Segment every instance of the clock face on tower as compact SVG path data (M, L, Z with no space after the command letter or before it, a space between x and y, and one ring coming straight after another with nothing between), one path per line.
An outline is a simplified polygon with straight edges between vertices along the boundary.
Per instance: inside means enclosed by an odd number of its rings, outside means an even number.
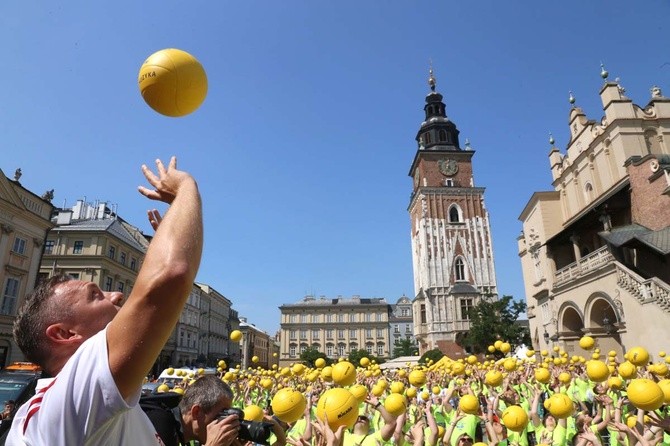
M453 159L444 159L438 161L438 166L441 173L446 176L451 176L455 175L458 171L458 163Z

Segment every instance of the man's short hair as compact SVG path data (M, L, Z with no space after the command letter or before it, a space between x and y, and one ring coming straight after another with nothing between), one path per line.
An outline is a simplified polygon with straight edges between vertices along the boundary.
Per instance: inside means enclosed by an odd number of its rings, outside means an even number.
M46 338L46 328L58 318L68 314L69 308L57 309L51 302L55 287L59 284L73 279L69 276L63 275L55 275L39 284L33 291L26 296L25 300L19 309L13 327L13 333L15 341L28 360L39 365L49 373L48 362L50 355L50 347Z
M196 404L200 406L204 412L208 412L220 403L223 398L228 399L232 404L233 394L231 388L216 375L205 375L196 379L192 384L187 387L179 404L179 409L182 414L186 414Z

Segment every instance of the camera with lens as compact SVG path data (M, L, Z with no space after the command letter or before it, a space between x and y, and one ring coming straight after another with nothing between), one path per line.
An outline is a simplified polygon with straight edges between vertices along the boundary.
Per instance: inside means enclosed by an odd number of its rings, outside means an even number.
M231 415L236 415L240 421L240 429L238 435L238 439L245 441L250 441L258 444L269 445L268 439L273 430L273 424L266 422L260 422L244 420L244 413L241 409L235 408L228 408L219 413L218 419L226 418Z

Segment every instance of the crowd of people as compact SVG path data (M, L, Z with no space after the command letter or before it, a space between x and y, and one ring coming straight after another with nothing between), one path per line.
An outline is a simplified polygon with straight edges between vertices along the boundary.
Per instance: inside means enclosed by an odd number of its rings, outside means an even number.
M173 391L177 404L169 410L148 412L140 397L145 376L168 339L181 314L199 266L203 244L202 207L197 184L191 175L178 169L174 156L167 165L156 159L155 172L143 164L142 171L151 188L141 186L138 191L147 198L170 205L163 215L153 208L147 215L155 231L130 296L100 289L96 284L57 275L38 285L21 306L14 324L14 337L27 359L41 366L50 377L39 381L35 395L16 410L6 445L172 445L247 446L258 444L277 446L436 446L510 445L647 446L670 443L669 389L663 377L668 374L668 366L639 360L623 369L623 359L610 354L606 363L597 359L598 351L589 362L556 349L553 359L544 352L528 362L509 358L480 361L475 357L388 371L369 361L357 368L348 363L346 381L328 373L325 363L308 370L303 364L274 370L241 369L186 379ZM347 406L323 409L325 395L334 388L347 388ZM283 389L293 389L290 399L275 401Z
M618 446L670 444L670 420L667 403L670 395L663 394L663 399L655 410L645 410L634 405L627 396L626 384L638 379L661 382L664 376L650 372L644 367L635 367L635 377L621 379L616 371L620 361L610 356L608 364L614 371L605 378L598 377L595 382L587 371L587 360L555 365L553 359L516 361L514 369L505 368L504 360L469 363L459 360L458 374L454 374L450 367L412 366L395 370L383 370L377 366L359 367L354 386L367 389L363 394L358 393L358 416L353 425L332 429L327 421L319 417L317 408L320 397L329 389L341 386L321 369L309 369L296 373L289 367L282 370L241 370L221 374L221 380L229 384L234 395L231 405L242 409L261 406L264 410L264 417L255 420L272 420L272 396L281 388L293 388L307 396L302 418L284 424L285 438L271 437L267 444L282 446L287 443L296 446L372 446L376 445L471 446L475 444L529 446L543 445ZM406 405L400 409L386 407L385 402L393 392L405 395ZM552 408L550 403L554 394L565 395L569 400L569 407L559 406ZM423 376L422 382L412 384L410 377L413 370L419 370ZM545 369L549 373L536 375L536 369ZM259 384L268 380L272 382L271 386ZM491 376L497 376L497 382L491 382ZM185 379L186 393L189 379Z

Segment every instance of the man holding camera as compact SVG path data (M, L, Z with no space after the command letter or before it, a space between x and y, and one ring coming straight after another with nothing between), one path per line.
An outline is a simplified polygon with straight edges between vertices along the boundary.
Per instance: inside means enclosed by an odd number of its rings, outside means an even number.
M240 428L240 419L235 414L224 417L218 417L222 412L232 406L233 394L229 386L213 374L200 377L186 389L178 407L183 437L187 444L194 440L205 446L231 446L237 438Z
M204 375L187 387L179 405L180 418L183 437L188 445L194 440L205 446L241 446L248 442L266 445L271 432L275 434L277 440L271 446L285 446L285 434L283 430L275 420L269 418L264 422L252 422L244 420L244 413L238 409L232 409L233 393L229 386L215 375Z

